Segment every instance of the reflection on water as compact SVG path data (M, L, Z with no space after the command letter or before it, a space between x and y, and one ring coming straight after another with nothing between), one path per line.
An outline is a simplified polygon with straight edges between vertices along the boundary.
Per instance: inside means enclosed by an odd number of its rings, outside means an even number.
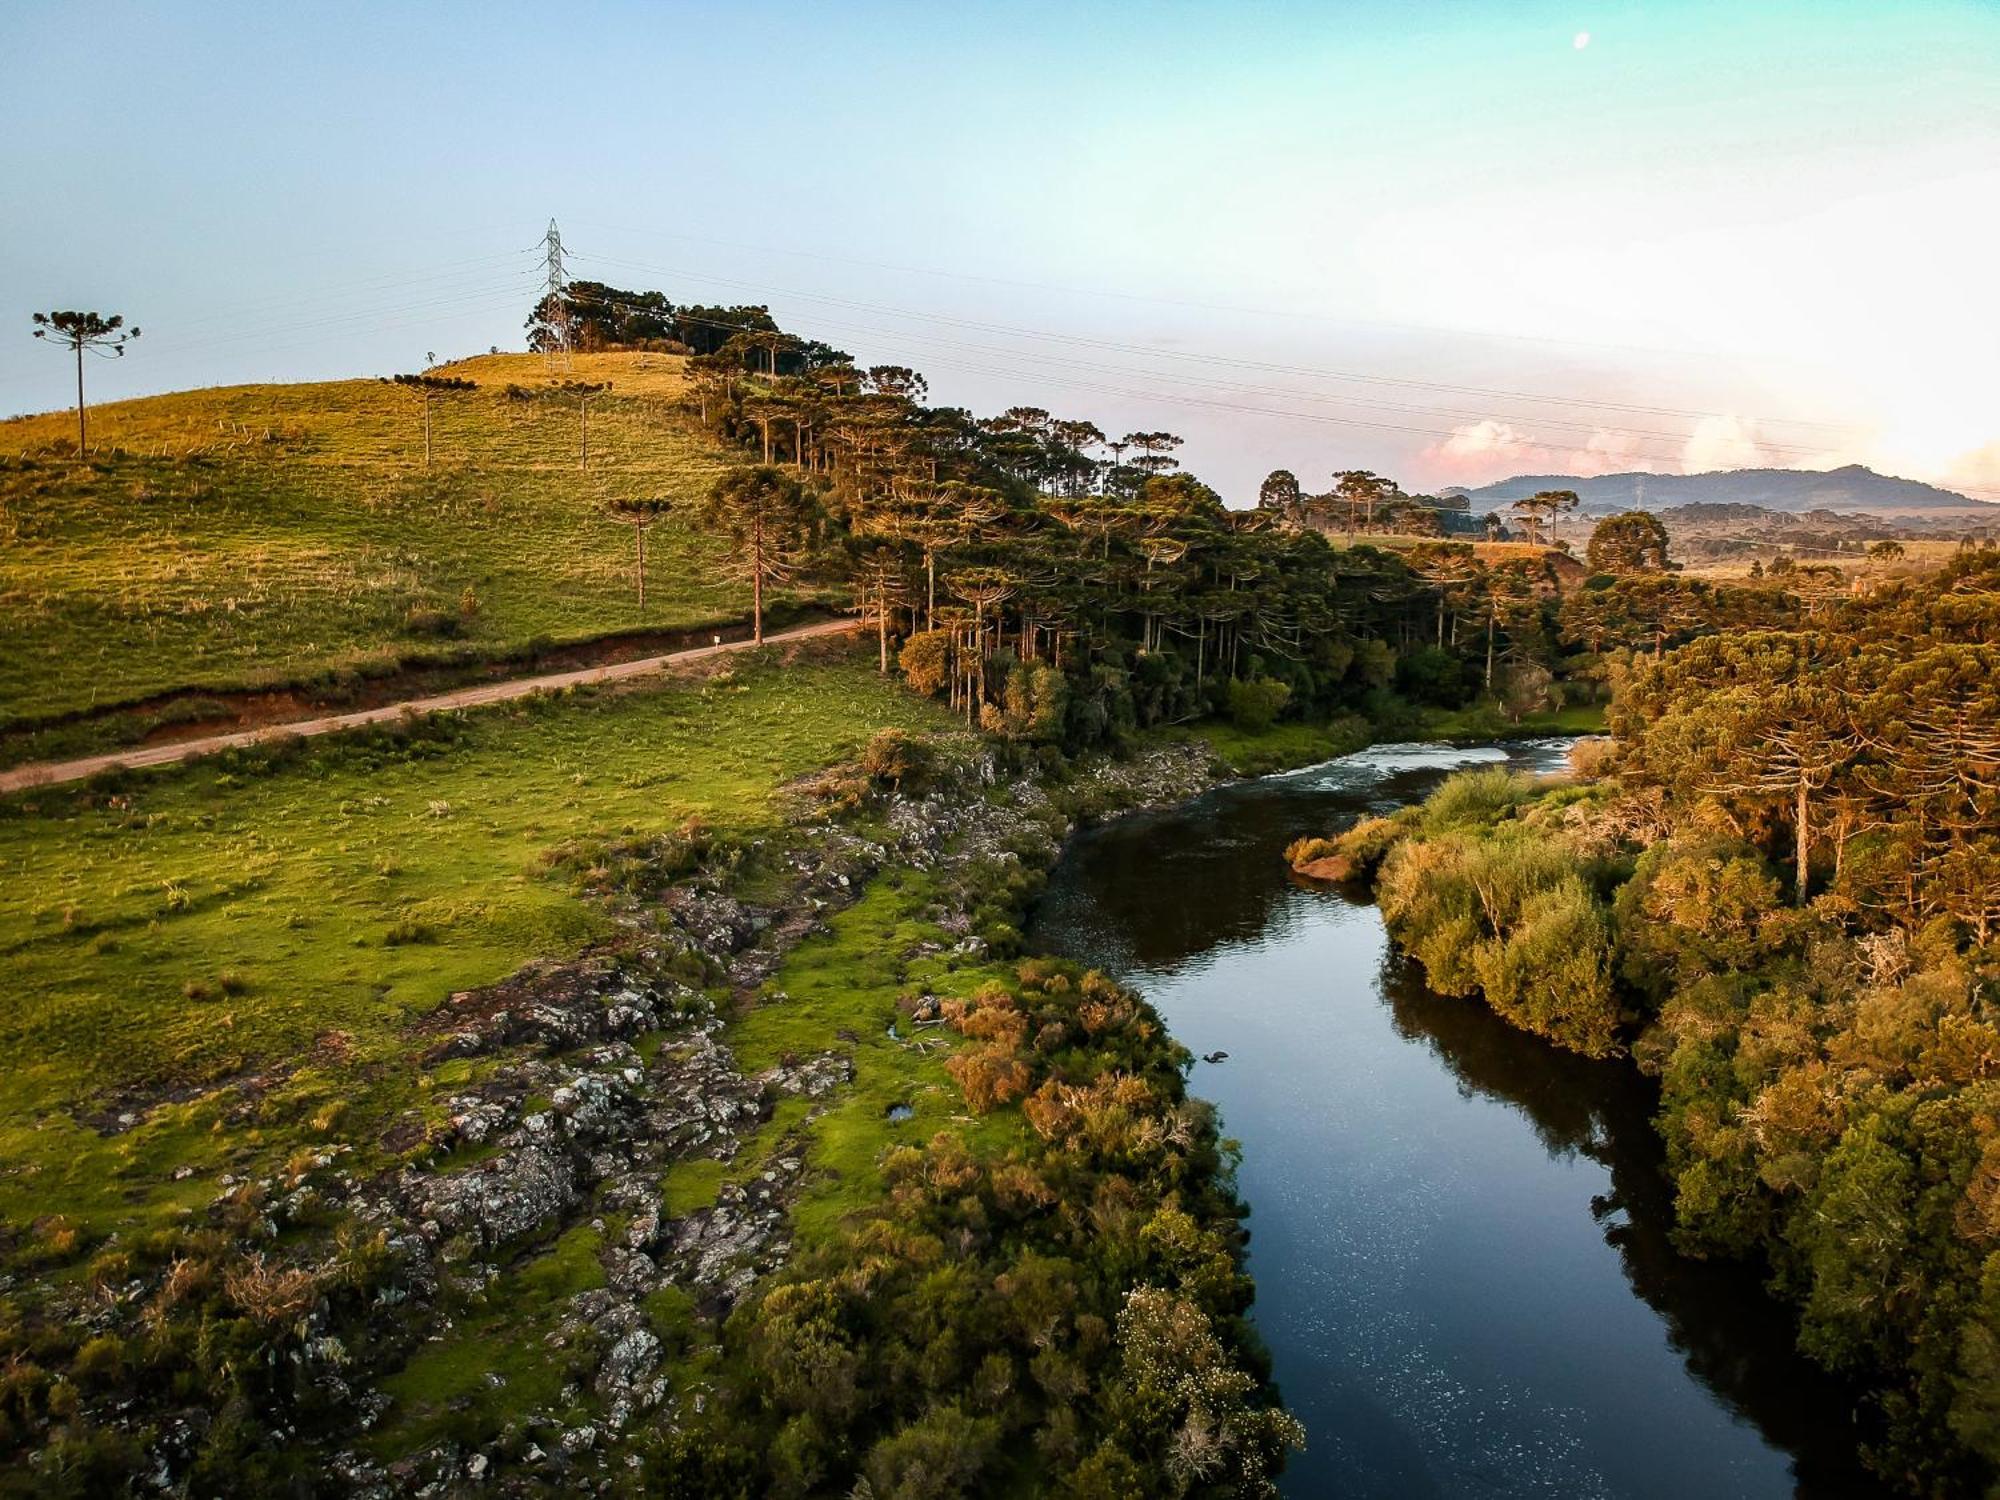
M1289 1496L1859 1495L1871 1492L1855 1466L1847 1396L1793 1352L1788 1321L1747 1269L1684 1260L1669 1247L1670 1205L1647 1085L1626 1066L1571 1057L1507 1027L1478 1003L1437 997L1390 950L1374 907L1294 884L1279 857L1288 842L1421 797L1452 769L1488 761L1553 770L1565 746L1552 740L1500 748L1383 747L1321 767L1225 789L1178 810L1130 818L1079 839L1056 872L1030 934L1043 948L1102 966L1144 990L1196 1055L1226 1049L1227 1061L1196 1065L1194 1088L1222 1106L1226 1131L1244 1143L1241 1189L1251 1206L1258 1317L1288 1402L1307 1424L1310 1446L1287 1475Z

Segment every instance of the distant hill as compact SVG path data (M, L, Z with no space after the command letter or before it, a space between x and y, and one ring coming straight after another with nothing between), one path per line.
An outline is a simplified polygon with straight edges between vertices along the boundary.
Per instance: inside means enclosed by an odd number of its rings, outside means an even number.
M1691 504L1751 504L1782 512L1823 511L1936 516L1949 511L1980 520L2000 518L2000 506L1921 482L1876 473L1863 466L1851 465L1832 470L1750 469L1683 475L1629 472L1588 478L1562 475L1520 475L1467 491L1475 514L1496 509L1545 489L1575 490L1586 510L1601 512L1637 508L1662 509Z

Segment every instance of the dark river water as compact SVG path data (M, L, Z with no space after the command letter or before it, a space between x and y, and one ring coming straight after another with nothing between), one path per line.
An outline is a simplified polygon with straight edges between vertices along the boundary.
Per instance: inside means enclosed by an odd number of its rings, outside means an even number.
M1494 747L1386 746L1311 769L1223 789L1177 810L1125 819L1079 837L1056 871L1029 934L1038 947L1100 967L1143 990L1196 1055L1226 1050L1226 1061L1196 1064L1193 1090L1220 1105L1225 1133L1243 1143L1240 1189L1250 1205L1257 1314L1286 1401L1307 1426L1309 1448L1287 1470L1287 1496L1845 1496L1874 1494L1855 1463L1851 1397L1794 1352L1789 1322L1750 1269L1684 1260L1667 1243L1670 1209L1648 1084L1626 1064L1583 1061L1510 1029L1477 1002L1437 997L1391 952L1376 908L1294 882L1280 858L1286 843L1422 797L1454 768L1503 761L1538 771L1561 764L1564 741Z

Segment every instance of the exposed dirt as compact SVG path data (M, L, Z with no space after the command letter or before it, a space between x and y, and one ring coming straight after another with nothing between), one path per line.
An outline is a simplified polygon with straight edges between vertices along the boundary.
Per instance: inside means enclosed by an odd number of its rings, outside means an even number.
M259 689L176 689L135 700L15 723L0 733L0 766L28 752L29 737L40 731L83 723L101 726L106 737L133 748L179 743L314 718L333 712L360 712L462 687L510 680L526 673L559 673L679 653L699 646L746 641L752 633L749 621L735 621L674 629L638 630L486 657L413 652L383 669L330 672L306 681ZM779 616L786 628L825 621L824 613L804 611L795 616Z
M753 644L746 633L737 639L558 672L491 681L425 697L405 699L314 718L280 719L155 745L123 749L65 761L30 763L0 773L0 793L75 781L120 767L129 769L175 763L202 755L284 736L308 737L398 719L403 715L473 707L581 685L614 681L749 648ZM794 642L851 630L850 622L835 619L766 635L766 643Z

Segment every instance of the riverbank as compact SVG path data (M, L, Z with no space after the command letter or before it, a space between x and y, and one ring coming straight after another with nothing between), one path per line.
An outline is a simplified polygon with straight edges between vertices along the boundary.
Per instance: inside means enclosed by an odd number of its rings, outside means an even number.
M1391 951L1374 905L1348 893L1293 881L1281 853L1293 839L1423 798L1451 771L1487 763L1540 771L1561 767L1564 740L1485 746L1386 744L1331 764L1235 783L1176 807L1105 823L1072 840L1027 931L1032 945L1108 971L1145 994L1196 1058L1189 1088L1219 1106L1223 1131L1243 1144L1240 1189L1251 1210L1255 1322L1272 1351L1274 1377L1309 1438L1285 1477L1287 1494L1374 1497L1510 1493L1852 1497L1873 1492L1855 1460L1849 1396L1795 1352L1792 1322L1751 1271L1677 1255L1652 1086L1617 1063L1574 1058L1507 1026L1482 1005L1435 994Z
M1193 798L1229 775L1201 734L1146 743L1128 760L1009 771L974 740L929 732L909 762L791 774L774 819L758 810L758 767L716 764L693 805L685 777L652 770L691 693L706 735L733 713L749 740L800 763L877 684L841 667L810 724L788 722L802 684L755 666L680 687L403 727L394 736L224 758L180 773L45 793L14 808L15 858L56 855L36 829L61 827L95 890L165 891L150 919L80 891L53 926L46 891L16 950L46 972L35 994L87 982L121 1034L171 1026L183 1043L126 1049L123 1073L88 1065L74 1004L16 1021L62 1027L22 1046L43 1064L17 1081L6 1216L14 1351L33 1356L21 1427L0 1437L100 1476L128 1464L274 1484L334 1452L344 1486L385 1495L502 1472L529 1486L613 1479L632 1456L655 1475L680 1464L720 1389L758 1390L745 1349L718 1360L733 1308L788 1268L828 1254L895 1193L887 1160L948 1136L980 1161L1053 1151L1018 1103L1046 1061L994 1057L990 1036L953 1036L941 1003L991 989L1042 994L1016 965L1021 915L1077 824ZM174 1385L203 1318L232 1324L241 1350L297 1357L286 1382L200 1376L222 1399L249 1393L294 1435L217 1426L219 1411L131 1398ZM1226 1180L1199 1110L1182 1126L1185 1186L1150 1190L1136 1202L1199 1199L1203 1234L1235 1234ZM1135 997L1134 1067L1171 1118L1186 1109L1174 1044ZM1257 1368L1231 1279L1210 1288L1222 1346ZM557 848L523 880L506 859L471 886L508 830ZM993 1078L952 1071L968 1049L1004 1071L993 1109L966 1109ZM360 881L311 894L314 864L353 864ZM1059 1066L1088 1079L1113 1064L1096 1042ZM380 949L369 994L338 947ZM570 778L556 827L537 759ZM1310 735L1282 735L1262 753L1318 760ZM385 763L399 769L396 803L368 790ZM801 1437L823 1466L865 1459ZM201 954L202 973L176 991L180 953ZM447 974L455 993L434 1010L420 996ZM767 1451L767 1433L725 1441L732 1452ZM1087 1423L1056 1445L1081 1463ZM497 983L509 947L535 959ZM915 729L929 711L888 692ZM661 813L661 790L700 820Z
M63 1128L78 1149L13 1186L80 1213L10 1213L7 1351L18 1363L9 1473L42 1495L153 1471L226 1490L333 1481L345 1493L394 1494L493 1479L513 1488L794 1486L825 1472L870 1475L883 1490L941 1446L1009 1481L1087 1470L1110 1484L1162 1484L1175 1432L1206 1433L1232 1409L1223 1464L1256 1494L1289 1440L1261 1390L1234 1256L1236 1208L1211 1120L1183 1091L1180 1053L1141 1000L1068 968L1019 964L1014 922L1077 819L1193 795L1214 780L1208 757L1191 746L1152 746L1131 759L1020 775L970 738L933 735L790 783L779 823L705 824L565 844L550 872L595 911L580 958L543 960L373 1032L323 1032L304 1063L222 1076L185 1095L137 1085ZM997 1331L974 1305L938 1323L932 1249L998 1279L1064 1260L1063 1369L1035 1363L1052 1324ZM168 781L60 794L72 817L103 808L156 829ZM842 1331L808 1355L790 1310L814 1298ZM825 1355L847 1370L830 1388L785 1386L788 1363ZM266 974L213 991L271 1024ZM865 1306L837 1307L857 1256L877 1265ZM1186 1358L1237 1372L1201 1393L1177 1383ZM230 1328L231 1367L200 1366L203 1327ZM463 757L467 747L417 733L396 755ZM951 1355L907 1344L921 1327L955 1329ZM296 753L273 786L354 747ZM204 766L232 803L248 766ZM902 1295L931 1307L872 1325ZM919 1353L932 1362L916 1385L895 1372ZM1167 1301L1127 1308L1142 1279ZM476 812L455 799L444 827ZM1115 1148L1102 1130L1142 1132Z
M1786 902L1781 876L1761 850L1704 817L1680 818L1650 787L1609 777L1551 788L1484 772L1447 783L1433 798L1336 843L1361 867L1380 862L1374 885L1397 949L1421 964L1430 988L1487 1007L1517 1029L1658 1080L1652 1122L1665 1142L1672 1242L1685 1253L1750 1267L1782 1302L1796 1347L1854 1388L1868 1419L1867 1463L1886 1487L1901 1493L1983 1493L2000 1454L1988 1417L1998 1402L1992 1357L2000 1313L1981 1289L1991 1284L1991 1085L2000 1039L1992 1014L1993 956L1936 919L1916 935L1869 921L1865 909L1830 892L1807 905Z
M1372 720L1360 714L1343 715L1323 724L1288 722L1251 733L1223 720L1212 720L1170 733L1204 743L1224 768L1238 776L1259 776L1339 758L1376 743L1399 742L1477 743L1602 732L1605 724L1603 707L1589 704L1511 718L1490 704L1457 710L1425 709L1399 705L1387 718Z

